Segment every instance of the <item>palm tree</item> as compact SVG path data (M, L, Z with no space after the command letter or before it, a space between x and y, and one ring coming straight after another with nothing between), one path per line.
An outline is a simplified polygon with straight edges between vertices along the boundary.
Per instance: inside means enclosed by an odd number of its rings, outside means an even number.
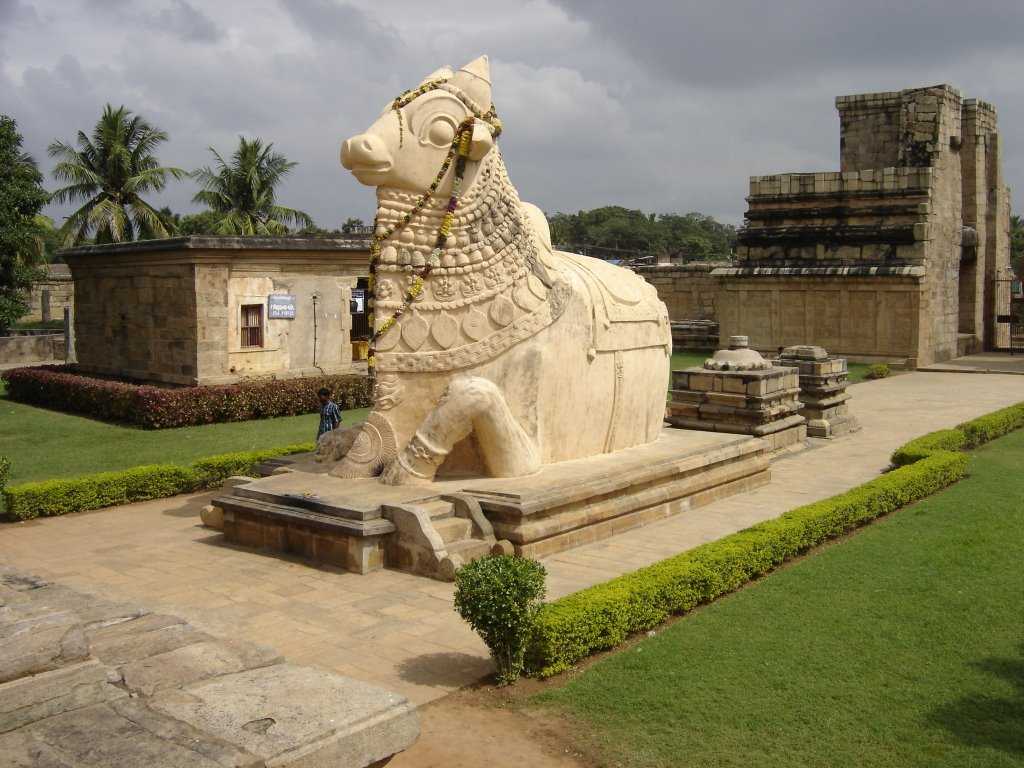
M262 140L239 137L239 145L228 162L214 149L209 147L216 160L216 170L206 167L196 170L192 175L202 188L193 198L193 202L204 204L220 217L215 227L216 234L233 235L279 235L288 233L290 224L299 227L313 227L313 219L306 212L276 204L275 188L297 163L289 161L282 155L272 151L273 143L264 144Z
M55 178L69 184L53 193L53 200L59 203L84 200L84 204L70 216L59 232L65 246L75 245L87 239L90 232L95 232L95 243L107 243L131 240L168 237L170 232L158 213L141 195L162 190L166 185L168 176L178 179L185 177L187 172L177 168L161 166L153 151L169 136L123 106L116 109L107 104L90 137L80 130L77 136L77 148L62 141L54 141L48 148L49 155L58 160L53 172Z

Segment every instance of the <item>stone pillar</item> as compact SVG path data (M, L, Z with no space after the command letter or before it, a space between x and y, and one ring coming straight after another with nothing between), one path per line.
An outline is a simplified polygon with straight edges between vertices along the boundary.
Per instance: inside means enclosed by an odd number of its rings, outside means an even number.
M846 359L829 356L823 348L816 346L794 346L785 348L779 358L780 363L799 369L800 402L802 406L800 412L807 420L807 436L828 439L858 430L860 426L855 417L850 414L847 402L851 396L845 391L848 385L848 371Z
M66 305L63 309L64 341L64 359L66 363L72 363L77 362L75 351L74 326L72 322L71 308Z
M40 302L41 318L42 323L48 323L51 319L51 295L49 289L42 289Z

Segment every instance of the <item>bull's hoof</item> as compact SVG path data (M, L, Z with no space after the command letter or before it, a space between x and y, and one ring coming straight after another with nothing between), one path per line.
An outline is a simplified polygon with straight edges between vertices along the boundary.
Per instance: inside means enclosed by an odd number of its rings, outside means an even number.
M204 526L217 530L223 531L223 508L213 505L207 505L202 508L200 514L201 520Z
M387 485L429 485L432 481L431 479L418 476L408 471L397 459L386 466L380 476L380 482Z
M515 554L514 546L510 540L499 540L492 545L490 552L493 555L502 555L511 556Z

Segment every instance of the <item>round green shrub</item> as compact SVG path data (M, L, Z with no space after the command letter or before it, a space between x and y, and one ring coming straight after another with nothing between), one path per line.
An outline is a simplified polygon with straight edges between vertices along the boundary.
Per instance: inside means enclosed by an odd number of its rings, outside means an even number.
M891 372L889 366L883 362L879 364L874 364L870 366L865 376L868 379L878 379L887 378Z
M470 624L486 644L496 665L499 685L507 685L518 679L523 672L525 651L545 592L546 569L539 563L525 558L505 555L495 555L474 560L456 572L454 606L459 615Z

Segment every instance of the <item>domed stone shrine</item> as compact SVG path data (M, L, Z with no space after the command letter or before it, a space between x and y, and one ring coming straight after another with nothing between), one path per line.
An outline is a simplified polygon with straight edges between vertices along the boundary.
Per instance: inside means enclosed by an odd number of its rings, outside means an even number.
M772 451L802 447L807 434L806 419L801 415L799 368L775 365L750 347L747 336L731 336L728 349L719 350L701 366L674 371L666 420L674 426L688 429L752 435L765 438Z

